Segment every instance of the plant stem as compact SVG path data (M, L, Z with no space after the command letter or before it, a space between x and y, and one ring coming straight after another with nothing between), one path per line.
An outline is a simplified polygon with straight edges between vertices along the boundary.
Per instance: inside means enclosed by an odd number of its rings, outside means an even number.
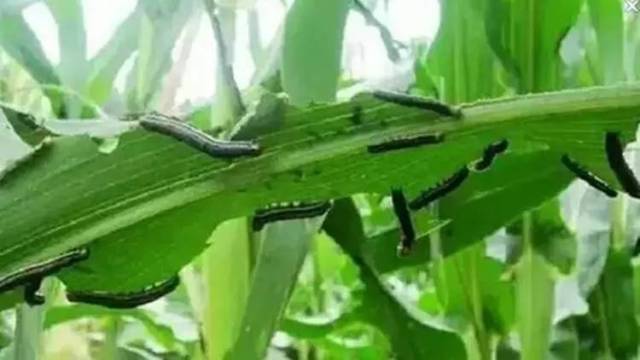
M41 350L43 327L43 313L44 311L42 306L32 307L25 304L19 304L16 308L16 325L14 339L14 359L19 360L24 360L39 359Z
M117 342L120 331L121 322L118 316L109 316L106 320L105 328L104 330L105 336L105 340L103 345L101 349L101 359L106 360L116 360L119 358L118 353L118 346Z
M546 261L541 255L537 254L533 246L533 222L531 213L526 213L523 217L523 252L517 270L517 301L518 329L520 337L522 360L534 360L546 358L549 349L553 310L554 290L554 282L547 267Z
M483 307L482 294L480 286L478 270L478 256L483 256L483 252L485 248L484 242L480 242L478 245L471 249L466 257L467 267L469 271L469 293L471 304L471 308L473 315L473 320L475 324L475 334L476 340L480 354L482 360L490 360L491 356L490 339L485 327L483 315Z

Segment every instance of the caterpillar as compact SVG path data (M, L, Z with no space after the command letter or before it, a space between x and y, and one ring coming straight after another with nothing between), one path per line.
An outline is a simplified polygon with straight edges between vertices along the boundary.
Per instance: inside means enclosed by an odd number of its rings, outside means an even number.
M440 134L431 134L429 135L422 135L413 137L393 139L388 141L368 146L367 149L369 153L380 153L388 151L398 150L426 145L436 144L440 143L444 141L444 135Z
M257 210L254 215L252 222L252 227L253 231L260 231L267 223L293 219L301 219L314 217L322 215L328 211L331 206L330 202L314 202L310 203L290 204L278 205L264 209Z
M111 293L99 291L93 292L89 291L67 292L66 297L71 302L78 302L102 306L117 309L127 309L136 307L156 300L163 296L168 294L176 289L180 282L179 277L176 275L167 280L137 292L115 293Z
M87 248L78 248L61 255L45 261L31 265L0 278L0 293L10 290L18 286L25 285L24 294L25 301L31 305L39 305L44 302L44 298L37 294L41 282L43 278L56 272L63 268L74 264L88 258L89 252Z
M640 198L640 185L633 172L625 160L623 154L623 146L618 133L607 132L605 136L605 150L608 162L611 169L615 175L623 190L632 197L636 198Z
M188 124L173 118L168 117L155 113L143 116L139 121L139 125L146 130L171 137L213 157L218 158L224 158L228 159L245 156L256 156L260 154L262 149L257 143L250 141L228 141L217 139L202 131Z
M473 167L475 171L483 171L489 168L492 164L496 156L505 152L509 145L509 141L505 139L498 142L495 142L491 144L484 149L483 156L480 160L475 163Z
M407 204L407 201L401 189L391 189L391 196L394 213L399 223L401 232L401 238L397 248L398 256L408 256L413 247L415 242L415 231L412 222Z
M465 166L439 184L423 192L416 198L409 203L409 208L415 211L427 206L432 202L448 194L453 191L462 184L469 174L469 169Z
M572 172L579 178L597 190L603 193L607 196L613 198L617 196L617 192L612 188L608 184L591 173L572 159L566 154L564 154L561 159L561 162Z
M403 106L417 108L434 112L442 116L451 117L461 117L462 115L461 111L444 103L431 99L398 93L382 91L374 91L373 96L378 99L384 101L397 104Z

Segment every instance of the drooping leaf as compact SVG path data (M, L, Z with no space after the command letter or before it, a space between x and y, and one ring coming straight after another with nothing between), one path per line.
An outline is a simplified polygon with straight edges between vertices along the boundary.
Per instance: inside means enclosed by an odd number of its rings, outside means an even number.
M438 326L426 319L426 315L403 303L387 289L377 274L363 258L360 252L360 246L366 241L360 217L351 199L341 199L336 202L324 225L325 231L337 241L358 267L360 271L360 276L365 285L365 292L362 299L361 311L367 322L376 327L388 337L395 355L403 359L422 359L428 356L441 357L452 359L465 359L465 353L464 347L460 338L450 330Z

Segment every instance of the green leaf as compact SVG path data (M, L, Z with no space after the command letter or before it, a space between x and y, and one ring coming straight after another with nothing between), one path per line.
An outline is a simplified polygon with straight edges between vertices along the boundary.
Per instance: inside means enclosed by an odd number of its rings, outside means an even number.
M502 62L503 66L511 73L518 93L536 92L547 91L560 88L562 64L558 51L564 37L575 22L582 4L582 0L569 0L560 2L553 0L525 0L519 1L487 0L487 9L485 13L486 29L491 47Z
M357 321L362 321L360 313L362 308L358 308L357 311L352 310L340 315L339 318L322 322L314 321L315 322L287 317L281 320L280 325L280 330L284 331L298 339L316 339L325 338L329 335L346 327Z
M137 6L135 10L119 25L115 33L90 62L90 68L88 77L86 93L95 103L102 104L108 100L114 90L114 82L118 73L126 61L134 52L137 48L138 42L136 35L140 30L140 24L143 12L141 6Z
M508 154L497 158L490 171L474 175L454 193L440 202L439 214L442 219L456 219L442 230L442 251L444 255L451 254L491 234L506 224L513 221L526 210L537 206L546 200L554 196L568 185L573 175L560 165L560 154L546 151L521 154ZM531 173L532 167L539 170Z
M10 13L16 13L21 11L31 5L42 0L4 0L0 5L0 11Z
M540 359L544 358L549 351L553 310L554 284L549 267L543 257L534 250L533 245L535 241L535 233L530 215L526 215L524 219L525 223L522 230L524 241L524 250L516 269L517 283L517 302L518 328L520 339L522 360Z
M316 219L311 221L299 220L272 223L266 227L253 272L249 296L238 339L231 351L227 355L226 359L258 359L264 357L278 322L283 313L296 281L299 272L309 249L313 237L322 223Z
M446 120L420 110L380 102L369 97L359 97L351 102L287 111L282 129L255 139L266 149L260 157L232 161L214 159L170 138L137 130L121 135L119 147L109 154L99 153L94 143L86 137L62 137L54 140L49 151L36 162L24 163L17 172L8 174L0 185L0 271L8 272L79 246L91 244L92 258L80 265L86 270L65 272L65 282L74 289L135 290L170 277L202 250L211 231L222 221L251 214L253 210L271 203L286 201L313 201L347 196L358 193L387 193L392 186L402 186L410 197L446 177L461 166L476 160L487 143L497 138L509 138L513 154L536 153L535 149L548 148L570 152L601 178L614 179L601 149L603 131L621 131L627 140L635 131L635 116L640 109L638 86L624 85L616 87L585 89L484 102L464 106L464 119ZM367 146L390 138L435 132L446 131L448 140L441 145L373 155L366 151ZM549 161L521 162L517 177L566 172L554 156ZM460 243L480 239L477 231L465 240L459 221L478 221L478 214L450 214L452 234L462 239L453 249L461 249ZM362 123L356 126L350 121L353 107L362 107ZM508 177L495 184L501 186L518 180ZM527 188L508 196L530 196ZM522 206L537 206L541 198ZM496 166L507 160L506 156L497 160ZM551 197L558 189L546 190ZM485 176L492 177L490 169Z
M552 338L550 348L550 353L548 359L553 360L576 360L580 359L579 355L580 345L576 327L573 320L567 320L554 326L552 334Z
M599 330L599 338L598 349L602 354L619 358L629 358L635 356L638 346L638 325L634 312L634 301L633 274L630 256L627 249L617 249L611 248L608 256L607 263L600 282L589 299L591 307L595 316L595 325Z
M484 30L485 24L483 8L483 2L474 0L451 0L441 2L441 25L437 36L427 55L419 64L416 74L421 91L428 93L435 92L442 99L456 103L472 101L478 99L494 97L502 92L499 83L494 80L497 73L496 61L495 57L487 43L487 38Z
M43 330L42 326L44 311L43 307L32 307L23 303L16 308L16 323L14 341L12 346L14 354L13 359L18 360L34 360L41 358L41 350L43 338Z
M534 238L533 246L537 252L545 257L549 263L553 265L563 273L568 274L573 268L576 256L576 240L566 227L560 215L559 201L553 199L534 211L532 215Z
M47 309L44 321L44 329L49 329L57 325L66 323L75 320L91 318L106 318L116 316L123 319L130 318L134 319L144 326L149 336L169 351L176 349L180 344L176 338L171 328L158 322L150 312L142 309L128 309L116 311L97 306L78 304L52 307Z
M60 62L57 68L57 72L62 82L66 86L78 92L82 92L87 78L88 64L86 57L86 41L82 2L78 0L46 0L46 3L57 25L59 45ZM68 116L73 117L78 117L83 104L69 99L67 103Z
M138 56L126 85L129 109L133 111L141 111L148 108L162 87L162 81L166 72L170 70L172 59L170 55L185 24L195 12L197 2L193 0L174 1L170 0L143 0L144 13L138 34Z
M218 227L211 237L212 245L203 255L203 285L207 295L203 296L204 308L204 319L202 319L207 354L209 359L221 359L232 347L242 332L242 321L246 308L246 304L250 288L251 252L252 240L247 232L247 220L243 218L225 222Z
M375 272L362 258L359 247L365 240L361 219L351 199L343 199L336 201L324 224L325 231L341 246L359 268L361 278L365 285L365 291L363 295L361 307L362 315L370 324L376 327L389 338L394 352L397 357L403 359L423 359L429 357L453 359L465 359L465 351L462 341L455 333L448 331L445 327L437 325L424 314L403 303L389 291Z
M473 328L474 334L479 345L488 347L482 351L489 350L489 335L494 334L507 335L514 323L515 298L513 285L504 279L505 266L493 259L487 257L484 243L479 243L452 256L436 262L433 275L438 297L446 314L457 316L464 316Z
M624 36L623 31L624 27L623 14L623 7L619 0L588 0L589 12L594 29L596 34L598 46L598 51L601 67L597 70L601 72L600 78L604 80L604 84L611 84L624 80Z
M19 138L24 142L32 146L35 146L42 143L44 139L52 133L38 124L33 116L16 110L1 106L3 114L0 115L0 117L4 117L9 123L12 129Z
M284 91L291 97L292 104L304 106L310 103L334 102L340 73L340 69L344 30L350 2L343 0L296 0L287 14L282 49L282 78Z
M586 299L597 284L605 267L610 245L610 230L609 217L611 200L602 194L584 184L577 184L570 188L566 195L565 202L576 205L567 208L564 213L566 223L575 231L577 240L577 252L575 278L582 296Z
M0 46L36 80L39 84L49 84L60 85L60 81L55 70L46 57L38 39L33 31L26 22L21 13L10 13L0 12ZM61 94L52 90L44 90L50 101L55 113L62 115L64 114Z
M166 279L176 274L179 269L174 266L168 266L166 261L186 264L203 250L206 240L217 225L209 212L210 206L206 201L197 201L186 206L178 207L141 221L135 226L124 227L120 230L107 234L90 245L90 260L82 262L76 270L72 268L61 271L60 277L67 286L74 290L91 290L110 289L117 292L138 291L147 285L159 282L158 277ZM134 252L127 256L113 257L114 253L123 254L124 247ZM113 269L123 269L130 267L136 268L136 275L125 271L113 271ZM152 258L156 258L154 266L147 266ZM176 243L170 239L179 239Z

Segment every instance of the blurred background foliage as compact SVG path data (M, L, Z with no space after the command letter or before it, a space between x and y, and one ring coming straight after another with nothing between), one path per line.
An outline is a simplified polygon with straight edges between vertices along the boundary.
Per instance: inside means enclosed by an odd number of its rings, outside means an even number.
M45 285L48 301L45 307L16 306L0 315L0 357L4 359L432 359L626 359L637 358L640 274L636 251L638 203L625 198L610 200L579 183L570 184L568 176L550 184L531 183L528 191L552 188L559 195L543 204L530 204L523 214L520 194L508 193L457 214L466 195L462 191L440 202L437 211L443 219L455 213L462 219L465 249L450 249L437 231L421 241L417 250L429 255L400 261L395 257L396 227L389 200L382 195L365 194L338 200L325 220L279 222L257 236L248 235L246 218L228 221L218 227L210 237L211 246L181 271L182 285L173 294L136 310L117 311L65 302L59 281L49 278ZM199 127L228 133L251 103L267 92L285 92L295 105L342 100L365 88L384 88L440 98L451 103L465 103L480 99L634 81L640 72L640 35L637 16L620 0L441 0L438 35L431 41L400 42L383 22L392 6L403 7L403 1L285 0L276 3L286 15L274 23L274 15L259 9L264 0L139 0L106 42L92 57L87 57L86 3L80 0L7 0L0 2L0 99L3 107L0 158L7 162L22 156L29 147L10 131L6 118L18 110L48 119L113 119L128 113L154 110L184 116ZM211 26L206 44L214 48L218 60L200 71L201 81L214 83L215 95L205 94L200 102L179 101L179 91L200 27ZM377 32L375 42L365 44L383 49L388 76L371 79L360 76L357 52L345 42L345 31L356 16ZM32 6L44 6L56 25L59 59L52 61L24 13ZM248 34L247 49L238 49L237 33ZM388 243L389 253L375 253L380 247L358 245ZM263 33L267 23L273 25L267 42ZM635 144L628 151L636 166ZM525 169L512 165L508 170L516 173ZM252 67L237 67L238 62L250 62ZM238 91L236 78L246 79ZM420 221L438 223L433 216ZM250 58L237 60L238 52Z

